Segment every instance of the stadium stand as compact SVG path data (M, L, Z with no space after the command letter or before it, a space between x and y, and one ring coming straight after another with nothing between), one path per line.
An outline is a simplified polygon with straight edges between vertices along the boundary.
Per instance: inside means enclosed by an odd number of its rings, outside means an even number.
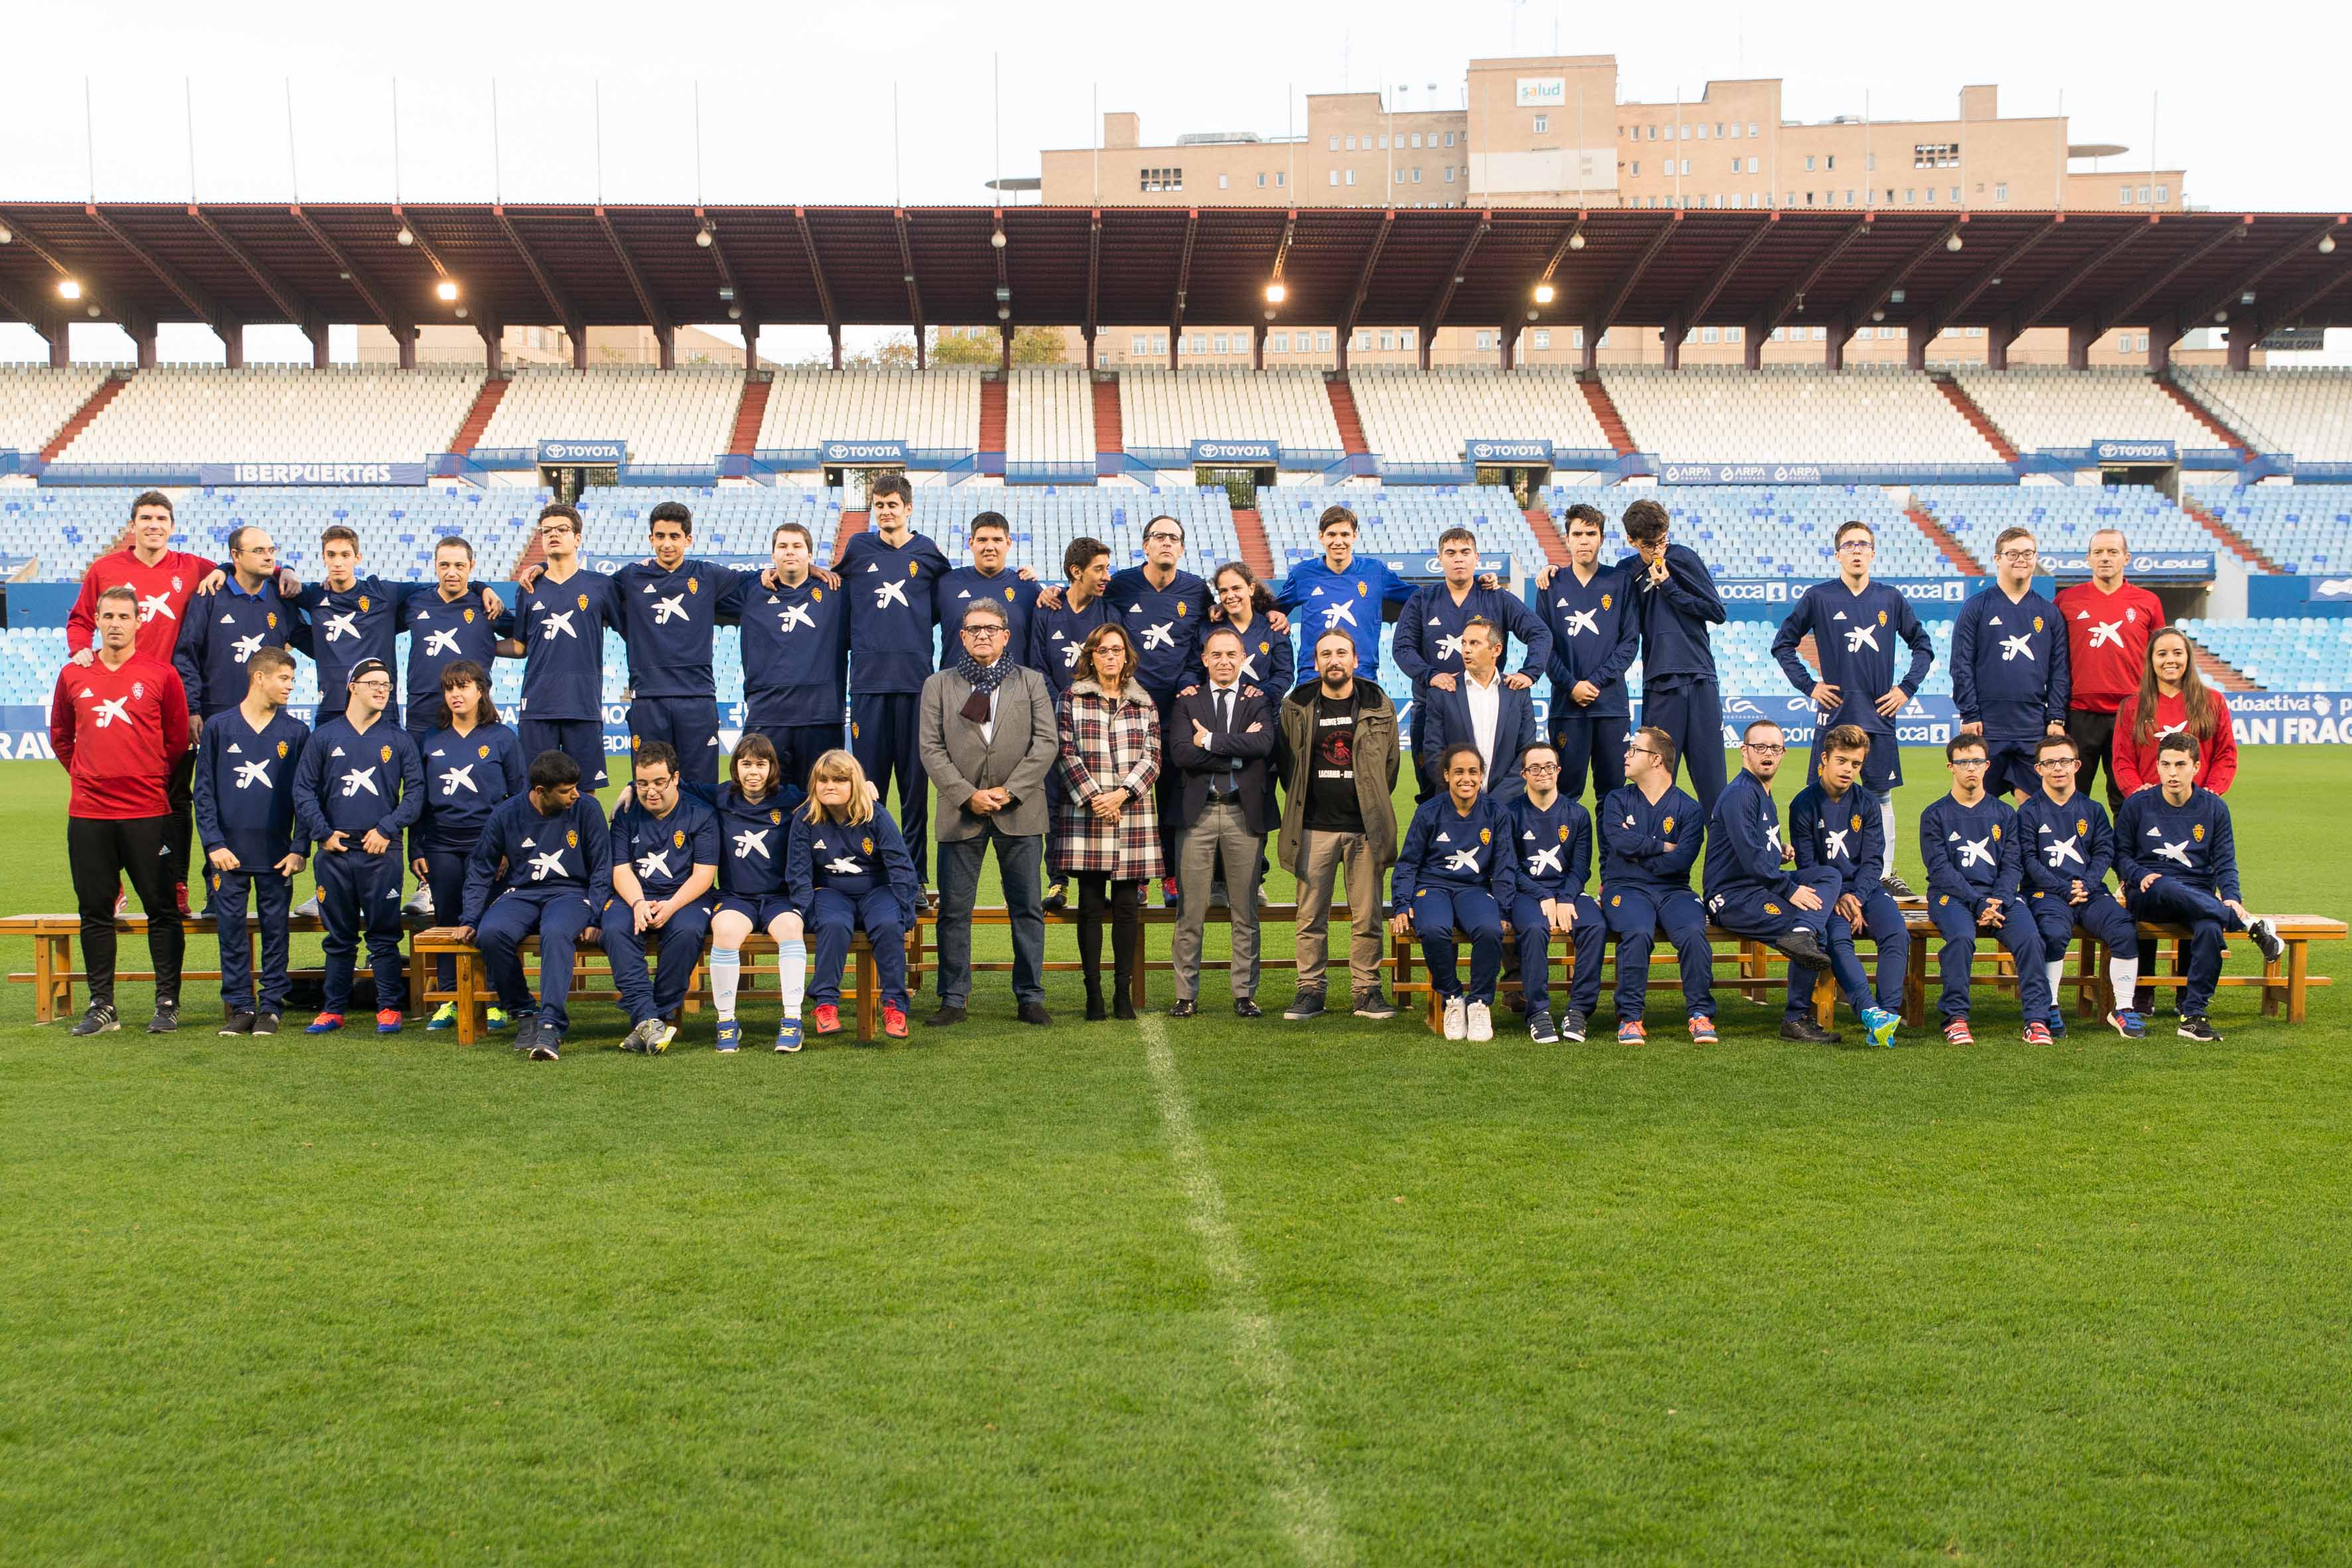
M1288 453L1328 453L1335 461L1344 447L1320 372L1197 368L1181 371L1130 368L1122 371L1119 383L1124 436L1129 452L1181 450L1195 440L1239 439L1275 440Z
M1386 462L1461 463L1468 441L1475 439L1547 439L1559 448L1607 451L1612 445L1570 368L1535 365L1505 375L1482 368L1444 367L1425 373L1408 367L1352 370L1350 382L1369 447Z
M1836 574L1833 543L1837 525L1854 519L1870 523L1877 536L1874 573L1888 577L1937 576L1949 572L1949 563L1881 489L1869 486L1796 486L1767 488L1696 486L1643 488L1554 486L1544 489L1542 500L1556 526L1564 527L1566 508L1580 502L1595 506L1607 520L1602 559L1612 560L1630 550L1619 521L1634 500L1654 498L1668 508L1673 540L1695 549L1717 576L1823 579Z
M1057 478L1081 480L1096 473L1097 455L1093 390L1090 374L1081 367L1023 366L1013 370L1007 389L1007 422L1005 457L1009 471L1017 476L1024 469L1045 467Z
M1478 536L1481 551L1509 553L1522 570L1533 572L1548 559L1508 490L1495 486L1332 487L1288 485L1258 490L1258 510L1277 577L1297 563L1322 555L1317 526L1320 514L1332 504L1345 506L1357 515L1360 527L1357 549L1367 554L1433 552L1440 533L1455 525L1470 527Z
M2307 461L2352 461L2352 370L2337 367L2272 368L2242 372L2201 366L2187 368L2185 384L2192 395L2258 452L2287 452Z
M250 366L238 370L202 366L161 366L135 374L102 412L68 445L57 460L70 464L281 462L416 462L447 448L484 378L478 368L433 367L406 372L373 366Z
M839 489L781 485L689 489L590 487L583 490L577 501L583 521L583 550L590 555L642 558L647 553L647 516L656 504L673 500L686 503L694 517L694 534L688 553L713 559L770 559L774 528L786 521L798 521L810 529L818 560L829 560L843 500Z
M967 453L976 448L980 421L981 372L973 367L937 367L919 373L910 369L836 371L809 366L776 371L756 442L761 450L810 451L827 439L901 440L913 449Z
M2221 522L2274 563L2293 573L2325 574L2352 571L2352 486L2261 485L2237 489L2212 487L2197 491L2194 498Z
M2038 547L2045 552L2085 552L2092 535L2102 528L2123 528L2131 549L2215 552L2221 547L2213 535L2166 497L2148 487L2034 485L2016 487L1927 486L1914 490L1913 496L1979 560L1990 561L1993 542L2004 528L2021 525L2034 531Z
M39 453L108 378L110 368L103 365L77 365L62 370L27 365L0 366L0 451L17 451L28 454Z
M2047 449L2079 449L2104 439L2168 439L2182 449L2209 450L2222 445L2220 438L2144 371L2126 367L2105 367L2079 371L2058 367L2021 367L2000 372L1974 366L1956 369L1955 380L2020 452Z
M1799 462L1848 464L1989 463L2000 460L1992 447L1964 421L1928 377L1899 368L1851 368L1837 374L1813 369L1688 366L1677 372L1652 366L1602 367L1600 377L1639 448L1674 460L1698 462Z
M1004 513L1013 534L1009 558L1013 565L1033 567L1042 583L1061 583L1063 551L1074 538L1093 537L1109 546L1114 571L1141 563L1142 528L1150 518L1165 513L1185 524L1186 547L1180 563L1183 569L1204 576L1240 552L1227 495L1221 488L919 486L915 488L914 526L931 536L953 563L961 565L969 560L969 521L980 511L992 510Z
M598 366L581 373L568 367L531 366L517 370L480 438L479 447L492 449L527 448L548 439L625 439L630 464L708 465L727 450L743 384L742 372L727 367L696 366L666 371L631 366ZM467 411L462 405L446 428L453 433Z
M2261 689L2284 691L2329 691L2344 689L2352 666L2352 618L2283 617L2240 621L2190 619L2179 623L2197 643L2232 665Z

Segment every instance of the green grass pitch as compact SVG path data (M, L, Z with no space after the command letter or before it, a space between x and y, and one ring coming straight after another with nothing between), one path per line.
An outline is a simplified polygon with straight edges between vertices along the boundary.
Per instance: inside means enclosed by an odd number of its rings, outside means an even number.
M2352 1531L2352 1223L2347 1004L2323 989L2302 1028L2259 1018L2252 993L2224 992L2214 1047L2084 1026L2051 1049L2016 1044L2014 1005L1989 999L1971 1050L1909 1031L1895 1052L1806 1048L1777 1040L1777 1011L1727 999L1717 1048L1660 1029L1648 1047L1444 1044L1411 1021L1238 1024L1217 1001L1194 1021L1083 1025L1074 975L1054 977L1055 1029L1021 1029L995 974L967 1027L888 1048L711 1054L707 1016L661 1060L618 1055L615 1014L586 1007L560 1065L426 1034L222 1041L210 983L189 984L185 1033L77 1040L33 1024L27 987L0 987L0 1562L1773 1562L2223 1563L2340 1561ZM2252 750L2231 799L2255 909L2343 914L2346 749ZM0 763L0 906L69 908L57 768ZM1943 783L1940 755L1916 750L1900 813L1916 880L1915 816ZM766 985L744 1008L753 1043L775 1012ZM2347 973L2342 946L2315 948L2315 972Z

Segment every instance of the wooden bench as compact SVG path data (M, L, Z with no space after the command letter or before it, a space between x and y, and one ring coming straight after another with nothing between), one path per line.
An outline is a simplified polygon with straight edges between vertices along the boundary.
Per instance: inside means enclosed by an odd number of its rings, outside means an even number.
M72 947L80 933L80 916L71 912L24 914L0 918L0 937L28 937L34 944L34 970L8 973L9 982L33 985L37 1022L47 1023L74 1015L73 984L87 981L87 972L72 967ZM142 912L117 916L119 959L123 938L145 939L149 921ZM186 916L184 930L191 936L216 936L216 923L207 917ZM315 917L295 916L289 919L289 934L321 934L324 928ZM188 982L219 981L219 969L183 968L183 1007ZM119 982L152 983L152 971L118 967L115 978ZM419 1010L423 991L412 963L409 978L409 1011ZM258 963L259 917L249 913L247 923ZM425 930L428 922L419 917L404 917L404 929L415 934ZM317 968L289 971L289 978L320 979ZM364 950L359 956L364 972Z

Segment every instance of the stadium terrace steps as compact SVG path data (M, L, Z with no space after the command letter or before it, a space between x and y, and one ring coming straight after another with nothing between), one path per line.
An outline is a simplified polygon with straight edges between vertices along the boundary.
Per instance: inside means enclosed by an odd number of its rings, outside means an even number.
M1906 510L1906 513L1963 575L1980 576L1986 574L1983 568L1919 501L1914 500Z
M2200 673L2206 684L2233 693L2261 689L2258 684L2235 667L2192 638L2191 642Z
M1002 375L990 375L982 379L980 385L980 411L976 451L1002 453L1006 450L1007 411L1007 384Z
M2284 575L2284 569L2263 554L2218 518L2183 487L2178 500L2180 509L2193 518L2223 546L2249 565L2269 575Z
M1253 509L1234 509L1232 513L1236 539L1240 546L1241 557L1261 582L1273 583L1276 575L1264 527L1258 512Z
M479 442L496 410L511 383L507 378L487 379L478 391L466 417L452 440L449 450L461 456L470 453Z
M545 555L541 532L535 527L528 531L524 548L515 561L509 574L509 580L519 579L522 572L544 563Z
M1627 426L1607 390L1597 375L1581 377L1580 384L1595 416L1618 455L1624 456L1635 452L1637 447Z
M1570 557L1563 537L1546 509L1539 505L1526 510L1523 514L1548 563L1555 567L1570 564Z
M1334 420L1341 437L1343 450L1350 456L1370 452L1351 386L1341 379L1330 378L1325 384Z
M2019 456L2018 450L1984 411L1958 382L1948 374L1938 374L1933 378L1947 398L1969 423L1977 429L1993 447L2003 462L2015 462Z
M129 374L107 378L40 452L40 458L45 463L56 460L80 434L129 384Z
M730 456L750 456L755 451L761 422L772 387L772 381L759 377L747 377L737 412L728 450Z
M837 567L845 554L849 540L856 534L866 531L868 525L868 514L864 510L853 511L845 510L841 513L835 538L831 563Z
M1097 454L1119 455L1123 452L1123 430L1118 384L1115 375L1094 379L1091 389Z
M2247 458L2254 456L2250 447L2211 411L2191 395L2189 390L2168 374L2156 377L2158 384L2178 404L2209 430L2226 447Z

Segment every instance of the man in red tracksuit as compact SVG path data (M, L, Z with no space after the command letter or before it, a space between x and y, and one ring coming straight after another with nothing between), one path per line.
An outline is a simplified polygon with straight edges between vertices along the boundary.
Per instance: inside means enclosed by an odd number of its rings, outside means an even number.
M169 547L176 524L170 498L156 490L141 493L131 501L131 542L125 548L99 557L89 569L68 620L68 647L75 664L86 668L94 656L99 600L106 589L127 585L135 592L137 652L169 667L190 598L199 583L220 563ZM163 852L180 910L186 910L193 818L193 751L184 747L165 784L170 825Z
M95 596L96 653L85 663L68 663L59 674L50 706L51 746L71 779L67 840L90 994L89 1011L71 1033L85 1037L119 1028L114 1003L115 906L119 878L127 874L147 917L156 991L151 1034L176 1031L184 933L166 868L167 780L183 770L190 746L185 693L173 665L142 653L136 646L141 595L129 584L115 584Z
M2121 530L2106 529L2094 534L2087 551L2091 579L2059 591L2054 601L2067 626L2071 694L2065 731L2075 742L2083 767L2077 787L2088 794L2103 763L2107 769L2106 796L2110 811L2120 811L2124 796L2114 772L2112 752L2116 708L2124 699L2138 692L2150 639L2166 624L2163 605L2152 592L2124 581L2130 552Z

